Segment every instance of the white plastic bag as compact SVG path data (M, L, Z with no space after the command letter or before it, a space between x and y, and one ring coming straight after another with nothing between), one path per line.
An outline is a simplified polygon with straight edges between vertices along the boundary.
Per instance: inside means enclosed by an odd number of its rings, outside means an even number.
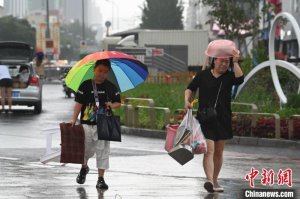
M177 130L176 137L175 136L174 146L176 146L180 144L186 144L190 145L193 149L194 154L199 154L206 153L207 151L207 145L206 140L202 132L200 124L197 119L193 117L192 113L192 109L188 109L188 110Z
M206 153L207 151L207 145L206 140L202 132L200 124L197 119L193 117L192 128L192 134L188 140L186 142L190 144L193 149L193 151L195 154L199 154Z
M193 122L192 109L188 109L188 110L182 121L177 130L176 135L174 142L174 146L178 146L177 145L184 142L192 132L192 124Z

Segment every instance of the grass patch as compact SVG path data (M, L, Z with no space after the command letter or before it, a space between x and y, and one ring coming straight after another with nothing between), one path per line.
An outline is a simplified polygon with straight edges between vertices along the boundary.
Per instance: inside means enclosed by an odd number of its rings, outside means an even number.
M151 98L154 100L156 108L157 107L167 107L173 112L177 109L185 108L184 107L184 92L187 86L187 84L142 84L136 88L123 93L122 94L122 98L123 100L128 97L145 98ZM145 105L148 103L143 102L141 103L136 103L139 105Z
M265 69L251 79L243 89L238 97L234 100L235 102L252 103L257 104L259 112L274 113L278 113L282 118L292 115L300 113L300 99L299 95L295 94L299 84L299 80L295 81L295 77L293 77L289 74L285 73L281 75L283 78L282 82L284 82L282 85L284 91L288 96L289 103L285 105L280 104L279 99L275 90L273 84L269 69ZM166 107L170 109L171 113L171 124L173 120L175 109L184 109L184 91L189 83L173 84L150 84L144 83L136 88L128 91L121 94L122 99L122 103L124 103L124 99L128 97L141 98L149 98L153 99L156 107ZM141 127L149 128L149 111L145 109L141 109L139 112L139 122ZM157 111L155 125L157 129L163 129L165 119L162 111ZM249 112L252 110L248 106L236 105L232 105L232 111L239 112ZM148 106L148 102L130 101L130 104L135 105ZM122 124L124 122L124 108L116 111L121 117ZM196 103L195 108L198 107ZM282 74L281 70L278 71ZM286 80L290 79L290 81Z

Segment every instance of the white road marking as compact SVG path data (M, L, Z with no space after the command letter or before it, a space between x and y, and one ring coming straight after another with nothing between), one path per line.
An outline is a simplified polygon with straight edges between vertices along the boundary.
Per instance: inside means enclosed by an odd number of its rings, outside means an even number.
M19 158L15 158L5 157L0 157L0 159L7 160L21 160Z

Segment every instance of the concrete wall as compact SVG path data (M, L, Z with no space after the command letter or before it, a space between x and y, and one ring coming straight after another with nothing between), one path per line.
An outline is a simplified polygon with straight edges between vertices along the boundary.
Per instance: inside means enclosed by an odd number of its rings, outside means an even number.
M145 31L140 32L138 37L139 42L138 45L142 47L146 46L157 45L184 45L188 46L188 65L191 66L202 65L204 62L204 52L208 44L208 31L200 30L183 31L183 30L151 30Z

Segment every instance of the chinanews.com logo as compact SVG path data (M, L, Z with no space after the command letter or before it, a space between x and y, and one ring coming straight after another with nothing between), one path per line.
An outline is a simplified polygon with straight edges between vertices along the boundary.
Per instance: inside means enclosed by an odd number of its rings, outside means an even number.
M296 199L295 190L291 189L246 189L248 190L244 190L244 194L243 194L245 199L273 199L277 198L292 199Z
M293 183L292 176L293 178L292 169L288 168L284 170L280 168L277 172L272 169L268 170L264 168L261 171L261 175L259 175L260 171L252 167L249 173L245 175L245 180L250 182L249 183L251 189L247 189L243 190L243 194L244 198L250 199L275 198L285 198L295 199L296 197L296 193L294 189L290 189L293 187ZM255 189L255 184L254 180L260 177L260 185L262 185L267 188L260 189L256 188ZM275 185L279 185L277 186L284 188L282 189L267 189Z
M284 170L280 169L279 170L276 176L277 185L287 185L288 187L292 187L293 182L292 181L292 169L289 168ZM268 171L268 170L264 168L263 167L261 176L262 176L261 180L261 184L266 186L268 184L272 186L275 182L275 173L273 169L272 169ZM253 188L255 187L254 180L258 175L259 174L259 170L257 170L252 167L250 173L249 173L245 176L245 180L249 181L251 187Z

